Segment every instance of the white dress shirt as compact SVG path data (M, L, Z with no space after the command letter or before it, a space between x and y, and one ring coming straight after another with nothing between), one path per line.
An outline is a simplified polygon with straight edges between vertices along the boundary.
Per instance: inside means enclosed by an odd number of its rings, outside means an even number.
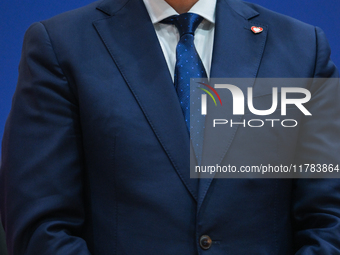
M179 40L179 34L177 29L174 25L159 23L164 19L170 16L179 14L164 0L143 0L150 17L153 24L161 46L166 61L172 78L174 81L174 76L176 60L176 47ZM196 49L202 61L207 73L208 77L210 77L211 61L212 57L214 37L215 21L215 14L216 0L200 0L188 11L197 14L205 18L195 31L195 37L194 41Z

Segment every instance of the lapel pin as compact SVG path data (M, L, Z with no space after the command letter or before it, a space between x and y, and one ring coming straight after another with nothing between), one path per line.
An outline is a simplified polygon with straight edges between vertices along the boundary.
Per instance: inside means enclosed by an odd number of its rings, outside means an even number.
M252 26L251 29L253 33L257 34L262 32L263 30L263 28L262 27Z

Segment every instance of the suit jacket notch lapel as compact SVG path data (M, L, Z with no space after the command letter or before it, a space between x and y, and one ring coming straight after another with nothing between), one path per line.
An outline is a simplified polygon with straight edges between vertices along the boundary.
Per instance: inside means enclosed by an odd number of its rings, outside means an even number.
M211 78L253 78L236 85L243 91L246 96L247 87L252 87L258 72L265 46L268 28L266 24L259 24L253 19L259 15L259 13L243 2L236 0L218 0L216 10L216 20L214 44L211 73ZM223 159L226 155L236 134L239 125L229 128L223 133L214 131L212 125L212 120L220 118L217 111L209 115L209 109L206 121L206 127L204 143L202 165L213 165L220 164ZM209 174L209 178L201 178L199 182L199 195L198 208L200 208L211 184L214 174ZM225 119L232 119L236 122L242 121L243 116L233 116L231 110L224 112ZM262 26L263 32L256 34L251 31L252 26ZM232 100L224 100L223 104L229 109L232 109ZM219 90L221 98L228 98L228 91L224 90ZM215 108L208 103L208 109ZM252 17L252 21L248 20Z
M197 179L190 179L190 173L189 169L190 165L190 146L188 133L175 89L161 48L153 26L143 2L144 1L124 1L120 1L122 6L105 7L101 6L100 9L110 13L114 9L120 9L114 15L106 19L95 21L94 25L99 35L106 46L112 58L122 75L142 110L155 134L168 156L178 174L189 191L195 200L197 197Z

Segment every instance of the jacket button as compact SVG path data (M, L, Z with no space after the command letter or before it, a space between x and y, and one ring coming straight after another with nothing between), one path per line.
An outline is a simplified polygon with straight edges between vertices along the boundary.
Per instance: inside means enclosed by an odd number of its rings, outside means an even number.
M212 242L211 238L207 235L202 235L200 238L200 247L205 250L209 249L211 247L212 243Z

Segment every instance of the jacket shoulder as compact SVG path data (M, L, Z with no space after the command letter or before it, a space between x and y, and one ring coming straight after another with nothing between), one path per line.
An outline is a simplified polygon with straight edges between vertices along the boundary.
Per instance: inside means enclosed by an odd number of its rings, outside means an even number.
M245 2L244 3L259 13L259 15L255 18L257 22L261 22L265 23L269 25L271 29L274 28L281 32L284 31L295 32L300 31L298 32L306 31L310 33L315 34L315 26L306 23L292 17L273 11L259 5L253 3Z
M47 31L58 31L62 32L69 31L73 31L75 32L85 26L92 23L95 20L102 19L108 17L108 15L96 9L101 4L102 0L96 1L85 6L72 10L62 13L48 19L41 21L42 24L46 27Z

